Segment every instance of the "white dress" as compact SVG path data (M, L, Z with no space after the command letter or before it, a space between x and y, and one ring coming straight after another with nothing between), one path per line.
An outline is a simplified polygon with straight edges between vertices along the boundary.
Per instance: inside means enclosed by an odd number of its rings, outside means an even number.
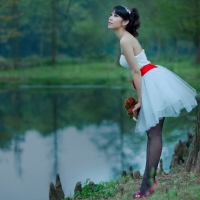
M143 132L148 130L152 127L159 123L159 119L166 117L177 117L180 113L181 110L185 108L189 113L196 105L197 107L197 102L195 98L197 95L196 90L175 74L169 70L162 66L156 65L157 68L154 68L147 72L142 78L141 94L142 96L142 104L136 125L135 132ZM143 49L140 54L134 57L135 58L140 69L144 66L150 63L147 58L145 53ZM131 70L128 64L124 55L121 55L120 60L120 65L127 69L131 72Z

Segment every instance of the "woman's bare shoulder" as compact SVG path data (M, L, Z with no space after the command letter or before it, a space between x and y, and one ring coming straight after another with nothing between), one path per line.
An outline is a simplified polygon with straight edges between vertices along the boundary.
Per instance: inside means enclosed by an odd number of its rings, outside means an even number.
M127 45L132 46L134 53L135 54L137 55L138 54L141 52L142 48L137 38L136 38L130 34L127 34L123 36L120 41L120 45L122 46Z
M130 44L130 40L131 41L129 37L125 36L123 36L120 40L120 45L125 45Z

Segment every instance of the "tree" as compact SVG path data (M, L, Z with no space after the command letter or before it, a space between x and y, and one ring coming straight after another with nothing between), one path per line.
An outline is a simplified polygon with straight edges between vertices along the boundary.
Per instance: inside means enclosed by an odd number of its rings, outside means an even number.
M173 36L178 37L185 40L192 41L194 45L195 49L195 56L194 63L196 64L200 63L200 17L199 13L200 7L200 1L198 0L192 0L188 1L186 0L164 1L160 1L158 0L158 5L160 9L161 10L162 10L161 14L161 18L160 20L165 24L167 29L166 30Z
M140 41L143 47L146 49L150 47L151 51L151 52L156 53L156 59L160 59L162 53L164 48L163 48L166 41L169 41L169 36L166 31L166 27L160 19L161 14L160 9L156 1L142 0L144 1L136 0L134 2L134 4L132 0L129 0L127 5L131 8L135 7L136 8L137 8L139 13L141 26L138 30L139 34L138 38Z
M192 147L190 152L189 155L186 165L186 169L187 171L191 171L196 173L200 173L200 103L198 106L197 117L196 126L196 130L192 144Z
M56 47L57 49L56 40L56 0L51 0L51 48L52 52L51 63L54 64L55 64L56 60Z
M4 26L2 26L4 31L3 30L3 34L1 34L1 42L7 42L10 38L11 42L12 56L14 70L15 69L17 68L17 63L19 55L18 54L18 39L20 35L18 22L19 16L19 11L18 6L19 8L20 2L17 0L7 0L9 1L4 1L0 3L1 11L1 15L0 20L3 22Z
M19 55L18 54L18 39L19 35L18 28L18 15L19 17L18 9L19 1L17 0L11 0L11 14L12 18L11 23L11 29L13 29L11 39L12 37L12 50L13 66L15 70L17 67L17 63Z

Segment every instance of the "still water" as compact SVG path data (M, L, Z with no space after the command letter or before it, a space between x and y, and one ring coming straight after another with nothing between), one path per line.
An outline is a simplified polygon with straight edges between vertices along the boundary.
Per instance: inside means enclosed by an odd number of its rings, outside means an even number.
M131 89L111 88L64 88L44 89L25 88L17 90L1 90L0 95L0 163L0 192L1 200L48 200L49 186L50 182L55 182L55 177L56 173L60 174L62 185L66 196L73 195L74 187L77 181L85 182L87 177L96 183L103 181L108 181L116 178L120 176L122 170L128 170L129 166L133 166L134 170L139 170L143 174L145 161L146 139L145 133L139 134L134 133L135 122L127 116L123 105L126 98L130 96L136 96L136 92ZM163 148L162 157L164 160L164 169L168 172L175 145L179 139L186 140L188 130L192 132L196 118L196 109L190 113L183 112L179 118L167 118L165 122L163 134Z

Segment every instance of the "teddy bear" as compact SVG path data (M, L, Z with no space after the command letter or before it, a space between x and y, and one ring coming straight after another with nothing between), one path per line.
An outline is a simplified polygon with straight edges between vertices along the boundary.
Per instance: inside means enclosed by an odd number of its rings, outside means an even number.
M133 112L132 111L135 106L138 102L137 100L132 97L130 97L126 99L125 102L124 106L127 111L127 114L131 117L133 117L133 120L137 121L140 109L139 108L135 116L133 116Z

